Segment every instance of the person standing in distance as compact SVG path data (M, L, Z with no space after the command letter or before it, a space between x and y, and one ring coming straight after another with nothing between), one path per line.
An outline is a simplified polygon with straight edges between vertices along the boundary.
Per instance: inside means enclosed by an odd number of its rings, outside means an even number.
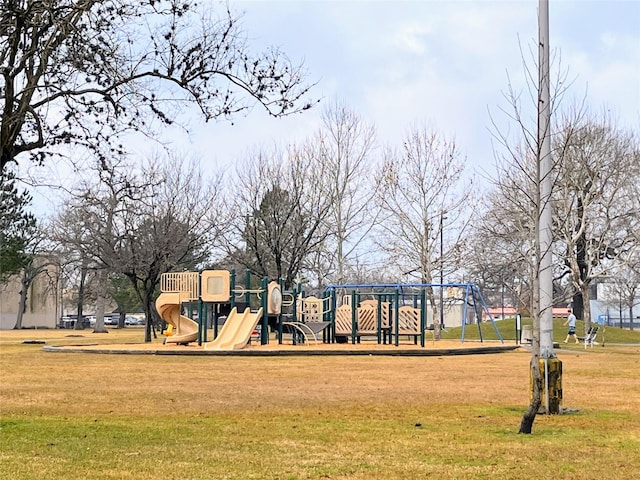
M575 339L575 343L580 343L576 335L576 329L575 331L576 323L576 317L570 308L568 317L563 326L566 326L568 323L568 331L567 336L564 342L566 344L571 336Z

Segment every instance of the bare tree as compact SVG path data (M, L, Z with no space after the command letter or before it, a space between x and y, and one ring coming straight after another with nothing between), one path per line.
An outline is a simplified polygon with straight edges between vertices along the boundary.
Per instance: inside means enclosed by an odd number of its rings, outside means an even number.
M640 227L640 202L637 197L637 180L640 176L640 146L634 134L620 129L607 116L577 115L572 112L563 119L557 139L556 150L562 159L557 165L558 178L554 202L556 223L558 254L564 259L565 273L570 279L577 293L574 297L574 309L582 316L586 333L591 325L589 288L595 279L614 276L617 270L628 264L632 254L637 248L637 232Z
M77 317L74 329L84 329L83 312L89 283L94 278L92 274L97 267L90 246L90 230L85 227L86 222L81 211L75 207L71 201L66 208L57 214L52 220L50 226L51 237L56 244L57 255L60 260L63 288L65 284L76 286L74 301Z
M131 282L146 315L145 341L151 341L152 322L156 315L154 301L161 274L174 269L196 269L207 257L208 238L205 219L211 204L216 202L216 195L196 161L186 164L171 156L164 161L152 160L146 169L145 176L147 181L139 201L129 202L118 225L117 243L114 249L112 258L106 258L113 271L125 275Z
M518 168L502 164L499 174L494 181L495 190L485 194L481 200L469 238L469 247L466 251L464 263L468 274L484 288L508 289L511 298L517 299L516 305L529 312L533 303L533 284L535 276L535 240L535 212L532 208L532 185L527 174Z
M464 179L465 163L454 141L448 139L433 129L424 127L414 129L406 138L402 151L389 153L379 177L378 201L383 213L377 245L405 275L416 278L422 283L440 283L437 275L445 269L453 273L455 260L464 249L463 236L471 215L471 192L470 183ZM433 289L429 289L428 296L434 312L441 311ZM440 321L433 323L439 336ZM446 237L447 245L442 244Z
M627 313L629 317L629 326L630 330L634 330L634 308L640 304L640 266L635 259L633 263L621 269L613 279L611 284L605 284L608 288L606 289L607 297L607 304L612 305L616 303L620 310L620 327L623 327L623 307L627 309ZM637 324L640 324L640 320Z
M146 341L150 341L155 311L153 301L161 274L175 268L195 268L206 256L207 237L204 218L210 209L209 202L215 202L215 194L207 187L205 178L196 162L186 163L174 157L163 161L156 159L146 162L143 176L124 164L109 164L100 161L92 183L86 184L69 203L69 209L83 232L82 237L70 239L69 243L95 270L99 282L96 317L101 316L101 304L108 294L107 274L116 273L126 276L130 281L147 317Z
M114 253L119 240L117 236L121 231L127 214L135 215L130 210L136 201L140 201L142 193L147 182L126 165L121 158L108 159L99 159L88 169L87 179L80 179L67 205L67 209L59 216L56 229L59 242L68 253L67 258L80 257L75 266L79 269L78 288L78 317L77 328L81 328L81 323L86 283L90 272L93 279L96 304L94 333L107 333L104 323L105 303L107 299L107 276L114 271Z
M555 183L553 176L554 157L551 153L552 120L566 86L566 74L559 70L552 82L550 70L550 60L548 0L541 0L539 4L538 17L539 34L536 55L531 52L531 65L535 65L536 69L531 68L522 54L524 72L527 80L528 96L531 101L530 110L536 114L527 115L529 110L523 106L521 95L510 82L505 97L509 108L503 110L510 122L516 126L514 139L509 128L502 129L494 122L494 135L504 152L505 165L511 164L523 174L518 177L526 182L520 188L525 200L520 218L530 220L525 229L533 232L533 241L529 261L531 276L531 294L530 310L533 321L532 353L530 361L530 371L532 382L531 401L521 420L518 433L531 434L534 421L542 403L543 380L540 370L540 358L547 360L553 357L552 327L553 275L552 246L553 242L552 219L552 194ZM514 171L512 167L498 172L498 176ZM551 94L552 83L555 93Z
M611 169L601 172L588 162L603 162L603 154L591 155L596 152L595 144L602 143L589 134L590 127L600 123L589 117L584 106L575 107L570 113L558 119L558 107L566 86L566 74L559 73L554 82L556 93L543 103L540 96L540 85L529 88L530 97L542 105L549 103L550 112L556 120L553 130L543 135L552 142L551 168L544 178L552 183L553 243L555 283L551 301L565 300L573 291L577 291L588 307L588 284L607 270L614 272L617 254L622 258L629 250L628 234L623 226L621 211L614 213L616 202L621 202L623 189L613 177L603 182L593 180L610 175ZM512 122L517 126L515 138L510 136L512 129L503 132L494 124L497 140L503 148L502 164L498 164L496 207L491 209L497 213L490 222L495 230L504 224L520 225L524 228L513 228L514 238L531 253L523 257L512 255L514 265L527 266L532 273L530 280L533 294L529 302L534 324L531 366L534 386L531 405L523 417L520 429L521 433L530 433L535 416L540 406L542 381L537 358L540 354L540 318L543 312L539 297L535 294L540 290L540 260L547 251L537 244L531 244L531 238L539 239L540 217L544 202L540 189L541 138L525 112L520 94L510 86L505 96L511 110L504 110ZM589 328L590 319L587 307L585 311L585 329ZM566 277L571 277L571 285L566 285ZM513 247L512 253L524 251ZM602 201L608 194L612 200ZM613 241L618 249L610 249ZM504 208L505 203L516 208ZM607 128L595 129L603 133ZM603 216L597 221L597 212ZM540 74L538 81L546 79ZM599 187L604 191L596 193ZM590 237L594 232L597 238Z
M325 222L333 200L330 192L325 191L322 182L318 181L322 166L316 157L308 150L292 147L284 153L276 151L270 153L258 152L247 162L239 165L232 185L234 194L227 197L225 222L215 221L219 225L217 246L230 258L261 276L283 279L287 287L291 286L302 272L307 258L326 240Z
M35 160L43 161L48 153L59 151L55 146L78 144L90 149L101 159L126 150L118 134L124 131L140 131L152 136L157 125L171 124L179 120L185 106L194 107L205 121L220 118L229 118L257 104L262 105L271 115L281 116L308 108L310 103L300 103L307 92L303 70L275 48L255 56L235 16L226 8L217 15L208 3L200 4L191 0L150 0L135 2L124 0L8 0L3 2L0 14L0 69L3 80L0 114L0 170L23 153L31 153Z
M323 250L318 252L317 260L324 259L324 262L316 262L317 266L324 266L324 283L328 280L338 284L345 283L348 270L354 271L355 263L363 252L359 251L374 225L379 214L379 208L375 201L376 188L375 177L370 173L376 168L373 156L375 137L375 129L343 104L335 102L323 112L321 129L306 145L312 155L317 156L321 166L320 175L318 181L326 184L325 189L335 201L330 207L327 219L327 230L329 234Z

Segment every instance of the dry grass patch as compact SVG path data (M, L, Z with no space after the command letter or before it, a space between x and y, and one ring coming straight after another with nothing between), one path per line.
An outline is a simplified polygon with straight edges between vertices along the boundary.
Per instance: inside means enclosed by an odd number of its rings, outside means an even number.
M517 435L517 428L528 399L528 356L526 352L454 357L183 357L46 353L41 346L21 344L22 332L0 332L1 404L0 479L111 479L200 478L320 479L525 478L533 475L542 478L634 478L640 466L640 347L611 347L559 352L564 370L565 406L581 410L576 414L537 418L532 437ZM126 341L124 335L142 335L141 330L99 336L67 339L72 342ZM52 334L44 340L55 344L61 341Z

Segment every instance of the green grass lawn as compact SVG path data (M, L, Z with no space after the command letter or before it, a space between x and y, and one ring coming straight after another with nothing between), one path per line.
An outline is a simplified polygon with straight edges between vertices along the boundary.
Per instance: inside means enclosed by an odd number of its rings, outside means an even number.
M640 344L640 329L632 331L615 327L600 326L596 339L599 345L610 343L613 344ZM511 343L515 342L516 334L516 329L515 320L511 319L495 321L497 327L504 340ZM566 319L559 318L554 320L553 336L554 342L561 343L565 340L568 328L562 325ZM484 322L481 324L482 338L486 340L497 340L498 336L491 322ZM478 329L478 325L468 325L465 327L464 338L470 340L477 340L481 337ZM461 339L462 327L448 329L442 333L442 338L449 339ZM584 335L584 321L578 320L576 324L576 330L578 337L582 338ZM522 325L532 325L532 320L529 318L523 318ZM573 338L569 340L573 343Z
M22 343L25 338L38 338L37 332L0 332L0 479L427 479L518 479L522 478L587 479L633 479L640 469L640 348L636 346L559 350L563 366L564 406L577 410L572 414L537 417L532 436L517 435L519 422L528 402L528 353L523 350L501 354L442 357L200 357L47 353L38 345ZM139 332L129 330L102 335L83 332L81 337L68 337L58 332L42 333L48 344L138 341Z

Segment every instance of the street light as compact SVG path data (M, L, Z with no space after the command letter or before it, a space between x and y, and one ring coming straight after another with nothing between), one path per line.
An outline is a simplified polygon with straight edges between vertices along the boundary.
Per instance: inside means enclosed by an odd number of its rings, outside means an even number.
M443 220L448 218L444 216L444 212L442 210L440 213L440 287L439 291L440 295L440 328L444 330L444 317L443 306L444 302L443 293L443 283L444 285L443 277L444 263L443 254L444 250L443 245Z

